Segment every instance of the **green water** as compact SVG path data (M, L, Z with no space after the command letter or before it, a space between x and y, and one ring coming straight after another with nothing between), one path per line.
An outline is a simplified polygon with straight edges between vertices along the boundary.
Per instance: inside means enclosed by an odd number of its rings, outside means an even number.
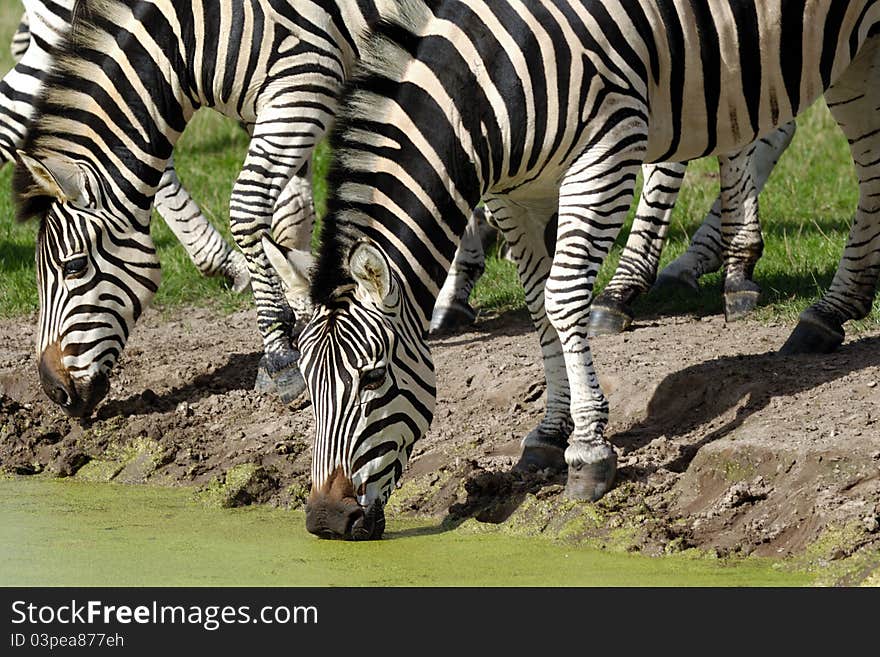
M751 560L725 563L715 559L678 556L658 558L605 552L542 539L514 537L497 532L446 531L436 523L389 522L384 541L353 543L317 540L305 531L303 513L264 508L230 509L208 508L194 501L191 491L36 479L0 480L0 585L135 586L216 586L263 585L288 586L563 586L777 586L810 584L808 575L782 569L769 562Z

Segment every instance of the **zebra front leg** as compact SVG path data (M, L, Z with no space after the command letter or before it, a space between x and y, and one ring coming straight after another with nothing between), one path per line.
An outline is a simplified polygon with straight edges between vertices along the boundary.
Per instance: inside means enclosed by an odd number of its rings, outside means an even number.
M230 220L234 238L248 261L257 314L257 325L263 340L264 356L260 363L255 389L263 391L275 390L285 403L298 399L305 389L305 384L298 367L299 354L295 347L296 314L287 301L280 281L263 250L262 237L271 233L273 215L278 200L293 174L302 165L303 153L310 152L312 144L303 149L291 147L288 152L280 151L278 144L281 140L262 139L258 125L240 174L234 186L230 202Z
M525 299L540 342L546 385L546 401L544 418L522 441L522 453L519 461L514 467L515 471L530 472L548 469L561 472L566 468L564 454L573 425L570 410L571 399L562 348L557 332L548 319L545 307L544 289L552 261L551 249L555 238L557 199L548 200L540 204L531 204L528 209L519 204L510 203L505 198L493 198L486 200L486 206L507 243L509 256L516 265L519 277L524 289Z
M659 290L665 287L674 287L697 290L699 279L704 275L720 269L725 255L721 227L722 201L720 197L715 202L691 240L687 250L663 269L658 276L654 289ZM790 144L796 131L796 123L792 121L759 140L754 144L754 151L750 161L751 174L756 194L760 194L779 159ZM737 199L731 202L735 205L740 205L742 200Z
M843 342L845 335L843 324L848 320L865 318L871 310L880 272L880 117L876 110L880 102L880 38L873 38L871 47L866 47L839 81L825 94L828 107L848 139L859 183L859 202L841 261L829 289L820 300L801 313L798 325L781 349L781 354L812 353L830 353Z
M613 244L626 217L633 195L640 162L644 159L646 139L631 123L620 125L626 131L624 140L613 130L607 140L591 148L575 162L563 180L559 197L559 215L555 253L545 292L546 312L561 341L571 395L570 409L574 427L565 455L568 471L565 494L574 499L597 500L609 490L615 478L617 457L613 448L604 436L608 421L608 405L594 368L588 337L593 286L601 264Z
M172 159L168 164L161 180L154 202L155 208L186 251L190 259L199 271L206 276L223 275L235 292L243 292L249 288L250 278L246 260L242 253L231 247L203 214L179 180Z
M486 222L483 208L478 208L472 213L448 274L440 291L433 310L430 328L430 332L434 333L456 329L472 324L476 318L476 312L469 302L470 293L485 268L485 257L481 237Z
M614 275L593 303L590 322L590 335L616 334L627 330L635 317L630 304L639 296L651 288L656 277L660 258L673 211L687 167L684 163L666 163L643 166L644 181L642 193L631 230Z

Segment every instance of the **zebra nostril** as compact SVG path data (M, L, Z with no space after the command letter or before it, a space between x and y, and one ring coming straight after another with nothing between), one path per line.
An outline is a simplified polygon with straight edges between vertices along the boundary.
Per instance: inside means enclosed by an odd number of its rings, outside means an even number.
M346 538L353 540L368 540L372 532L363 509L358 506L349 512L345 534Z
M366 511L361 507L357 508L357 513L352 513L353 521L347 535L353 541L374 540L381 539L384 532L385 526L384 507L378 502L374 502Z
M68 406L70 403L70 396L66 389L60 384L56 384L53 391L54 394L52 395L53 401L62 406Z

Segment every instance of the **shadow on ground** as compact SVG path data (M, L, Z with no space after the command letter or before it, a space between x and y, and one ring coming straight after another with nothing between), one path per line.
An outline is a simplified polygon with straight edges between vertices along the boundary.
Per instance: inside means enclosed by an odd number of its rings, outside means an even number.
M98 409L95 420L104 420L114 417L168 412L175 409L182 402L194 403L208 396L239 390L248 390L253 388L259 362L263 352L254 352L247 354L231 354L224 365L208 373L199 375L182 387L178 387L159 395L149 389L123 400L113 400L106 403Z

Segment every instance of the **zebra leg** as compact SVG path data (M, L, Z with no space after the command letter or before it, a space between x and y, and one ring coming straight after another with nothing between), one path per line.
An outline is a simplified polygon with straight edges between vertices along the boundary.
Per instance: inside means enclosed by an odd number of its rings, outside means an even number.
M275 242L288 249L310 252L312 235L316 218L308 164L299 173L291 178L278 200L272 217L271 234ZM298 295L294 298L288 294L286 298L295 317L295 325L291 334L296 335L302 330L303 322L311 315L312 307L308 296ZM255 385L255 389L266 392L277 390L268 366L268 357L265 353L259 362Z
M221 235L206 218L179 180L172 160L168 164L161 180L154 202L156 210L162 217L166 224L183 246L194 265L205 276L224 276L234 291L243 293L249 286L250 281L246 260L242 254L228 245Z
M763 251L763 242L759 218L757 188L752 177L750 161L754 149L750 147L731 155L719 156L722 216L721 229L725 254L724 313L727 321L733 321L746 315L757 305L760 295L760 288L753 280L754 268Z
M880 117L876 110L880 103L880 38L874 37L870 47L866 46L843 76L825 95L828 107L848 139L859 182L859 202L843 255L831 285L820 301L812 305L801 314L798 325L780 351L784 354L833 352L844 340L843 324L848 320L865 318L871 310L880 272Z
M612 129L606 138L586 151L569 169L560 187L558 224L555 253L545 292L546 312L561 341L571 393L571 412L574 428L564 456L569 468L565 495L576 499L597 500L613 485L616 469L616 452L604 437L608 419L608 406L593 365L588 337L593 286L601 264L614 242L625 219L634 194L634 187L647 140L646 134L631 123L620 124L624 134Z
M10 52L14 62L18 62L24 55L30 44L30 38L29 18L26 10L22 15L19 24L10 44Z
M472 214L448 274L441 289L434 307L429 331L435 333L454 329L470 325L476 320L476 312L469 302L469 296L476 282L485 270L485 258L481 237L482 227L486 222L483 208L476 208Z
M698 279L705 274L717 271L722 265L724 257L724 247L721 227L722 219L722 202L720 197L715 202L691 240L687 250L663 269L658 276L654 288L658 290L667 286L682 287L698 290ZM756 142L750 164L752 180L754 184L755 194L760 194L779 159L790 144L796 131L796 123L792 121ZM733 203L738 205L742 202L738 200Z
M594 301L591 311L590 335L618 334L628 329L634 317L630 304L641 294L647 291L654 282L671 217L687 167L684 163L666 163L643 166L644 181L643 190L630 233L613 277Z
M273 213L271 231L273 239L279 244L288 248L306 251L310 251L312 236L316 220L316 215L311 183L310 168L307 164L299 173L291 178L278 200Z
M272 220L278 200L293 174L302 166L304 153L310 152L317 138L310 143L288 143L282 130L290 130L290 122L279 117L279 123L266 119L257 124L244 164L232 192L230 203L230 222L234 238L247 259L257 313L257 324L264 344L264 355L255 385L256 389L264 391L276 390L284 403L292 402L304 392L305 384L297 365L299 354L295 348L296 314L287 302L281 282L263 250L262 237L271 234Z
M546 404L544 418L522 441L522 455L513 470L527 472L548 469L564 472L566 466L564 454L573 425L570 412L571 398L562 347L556 330L549 321L545 308L544 288L552 262L552 249L556 229L555 214L558 202L555 198L540 204L534 204L527 209L521 204L507 203L506 199L494 197L486 200L486 206L509 246L510 257L515 263L524 289L526 302L540 342L546 383Z

